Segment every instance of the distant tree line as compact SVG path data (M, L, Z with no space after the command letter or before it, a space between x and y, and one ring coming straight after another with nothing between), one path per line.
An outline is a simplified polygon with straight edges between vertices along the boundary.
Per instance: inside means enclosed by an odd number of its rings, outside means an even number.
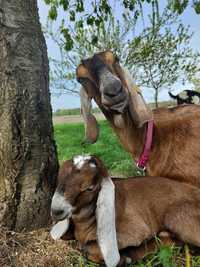
M63 116L76 115L80 115L81 113L81 112L80 108L74 108L72 109L57 109L54 113L53 111L53 116ZM93 108L92 111L94 113L99 113L101 112L99 108L95 107L97 108Z

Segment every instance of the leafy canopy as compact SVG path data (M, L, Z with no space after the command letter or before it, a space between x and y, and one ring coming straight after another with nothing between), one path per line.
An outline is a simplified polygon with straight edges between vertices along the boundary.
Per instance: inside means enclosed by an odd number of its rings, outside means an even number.
M74 12L70 13L70 2L72 5L74 9L79 2L75 1L74 6L71 1L67 1L68 4L65 12L69 17L69 22L66 26L66 21L62 20L59 29L54 29L52 23L48 21L44 31L47 38L51 38L57 46L60 52L60 58L50 58L51 68L51 86L57 94L66 93L73 93L78 94L79 88L75 79L75 70L81 59L93 55L95 52L110 49L115 52L120 59L122 64L130 70L137 84L143 86L153 89L155 102L157 106L159 92L164 89L168 89L177 82L183 82L192 81L192 79L199 70L199 54L194 52L191 48L190 43L192 35L189 28L184 26L179 19L176 13L181 13L189 4L184 1L179 6L176 1L168 1L168 4L163 8L161 13L158 1L117 1L104 12L104 4L108 2L95 2L95 4L101 3L103 7L92 13L95 6L94 3L87 7L87 1L82 2L81 7L81 11ZM117 9L116 2L124 6L124 12L121 16L117 15ZM54 2L56 13L61 1L51 1L50 2ZM143 12L145 5L150 5L148 9L149 13L144 15ZM143 24L142 30L138 33L138 22ZM94 21L99 18L98 22Z
M106 0L93 0L89 1L79 0L44 0L46 4L50 6L49 13L49 18L52 20L56 20L58 16L59 9L63 10L66 14L66 20L63 22L61 31L65 39L65 49L68 51L72 49L74 45L74 41L69 30L69 26L74 24L77 28L82 28L86 25L92 26L98 28L100 27L101 23L107 21L112 11L112 1ZM127 11L131 12L131 16L135 19L137 19L143 15L143 9L146 4L154 6L158 6L159 0L119 0L118 3L122 5L123 11L123 15L126 15ZM193 0L192 3L187 0L168 0L167 2L170 9L176 14L182 14L186 8L190 6L194 9L197 14L200 14L200 0ZM93 44L97 43L98 35L94 35L93 40L92 39ZM157 8L155 11L158 16L159 11Z
M163 88L168 89L177 82L184 84L194 76L199 70L199 53L193 51L190 45L191 38L193 34L190 32L189 27L185 27L179 20L176 15L167 8L165 8L158 20L154 20L152 14L150 25L144 29L142 33L137 37L133 39L129 45L129 53L125 64L135 73L135 77L139 84L154 89L155 92L154 99L157 106L158 94Z

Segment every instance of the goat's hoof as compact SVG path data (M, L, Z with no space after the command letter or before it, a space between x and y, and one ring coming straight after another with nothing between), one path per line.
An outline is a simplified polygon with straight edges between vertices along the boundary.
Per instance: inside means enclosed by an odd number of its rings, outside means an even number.
M132 263L132 259L130 257L126 257L126 264L131 264Z
M132 259L130 257L122 256L121 256L120 260L117 266L118 267L124 267L132 263Z

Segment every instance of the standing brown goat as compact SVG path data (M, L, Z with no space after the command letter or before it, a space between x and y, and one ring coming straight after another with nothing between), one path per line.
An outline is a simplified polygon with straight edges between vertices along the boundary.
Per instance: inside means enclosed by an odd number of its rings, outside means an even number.
M126 150L131 153L134 160L138 160L143 149L146 129L146 122L153 119L155 127L154 128L152 148L149 160L147 166L147 174L151 176L161 176L190 183L199 187L200 185L200 106L192 105L180 106L172 108L159 108L151 112L145 103L140 93L132 82L129 74L119 66L119 62L112 52L106 51L95 55L91 58L82 61L77 70L77 79L82 84L83 96L89 101L93 98L111 125ZM93 123L86 126L93 134L99 132L93 118ZM90 138L88 133L88 138L92 142L96 141L97 137ZM86 125L89 121L90 120L86 120Z
M113 267L117 265L119 261L119 251L122 257L121 264L123 263L122 258L127 256L133 260L138 259L138 251L136 247L140 246L146 241L151 240L154 236L162 231L168 231L182 241L200 247L200 189L185 183L181 183L166 178L156 177L146 177L122 179L113 179L109 178L107 171L100 159L94 156L76 156L71 160L65 161L59 172L57 188L52 200L51 209L52 216L57 223L52 230L52 236L56 239L62 237L68 229L69 218L74 231L70 234L70 238L74 238L79 242L79 246L83 252L85 252L88 258L97 263L105 262L108 267ZM139 247L139 254L143 247Z

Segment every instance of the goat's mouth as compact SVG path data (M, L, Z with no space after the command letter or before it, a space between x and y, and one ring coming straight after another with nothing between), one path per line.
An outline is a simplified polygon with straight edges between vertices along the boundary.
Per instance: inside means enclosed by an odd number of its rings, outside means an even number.
M51 211L51 216L54 221L53 227L52 228L50 232L51 237L55 240L57 240L61 238L68 230L70 222L70 218L72 217L72 211L67 212L67 211L64 213L56 214L56 218L55 220L55 215L53 216ZM54 212L55 214L55 211Z
M58 222L63 220L67 218L71 218L72 214L72 209L66 209L64 210L51 210L51 216L53 220L53 221Z
M73 210L74 209L70 202L66 200L63 193L59 192L59 190L56 190L53 196L51 206L51 216L54 222L55 221L56 222L53 226L50 233L53 239L56 239L54 240L61 238L67 231L69 227L69 219L71 218Z

